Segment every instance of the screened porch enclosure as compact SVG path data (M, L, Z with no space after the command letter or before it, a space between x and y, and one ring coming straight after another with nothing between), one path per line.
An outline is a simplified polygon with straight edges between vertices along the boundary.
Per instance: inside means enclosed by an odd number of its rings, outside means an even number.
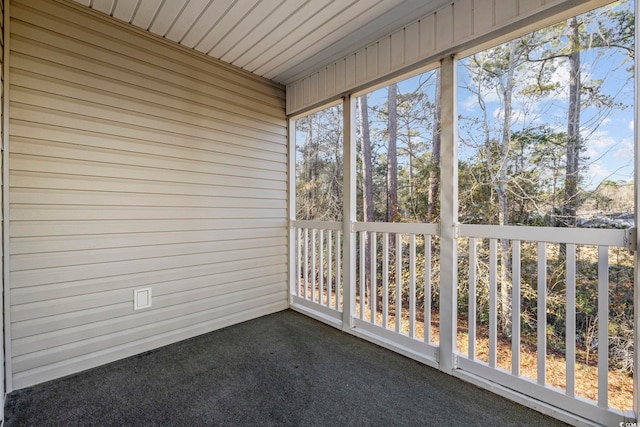
M312 321L309 317L568 423L611 425L637 421L639 386L631 370L638 365L638 261L635 223L609 229L540 226L541 221L560 223L568 217L561 207L545 217L521 200L519 220L483 224L500 203L483 203L479 214L465 210L469 199L465 185L500 170L499 137L483 130L483 120L464 110L465 105L500 103L479 89L480 101L461 101L459 93L472 90L470 68L462 72L463 60L498 45L543 29L609 4L610 0L446 0L316 1L0 0L3 26L2 121L3 339L1 397L73 375L237 325L246 330L261 322L298 333L313 322L336 347L359 341ZM626 104L609 95L607 81L596 73L607 61L596 55L586 70L584 121L610 124L633 135L621 137L632 176L622 186L611 178L591 206L623 206L632 223L638 211L637 94ZM395 177L411 196L395 204L372 195L373 214L365 213L363 124L386 122L392 95L396 97L400 158ZM599 28L602 37L620 37L606 48L623 50L627 57L610 75L626 79L625 96L634 91L637 0L620 1L627 9L602 9L620 25ZM545 96L565 99L562 85L570 70L555 63L538 69L541 79L520 92L537 104L513 104L510 115L486 108L485 124L522 114L553 110L536 101ZM546 123L527 135L523 126L511 133L519 151L537 156L516 184L536 182L554 161L530 141L557 148L564 130ZM385 188L388 131L371 125L372 188ZM564 165L552 170L553 191L537 193L542 206L553 205L564 192ZM477 142L469 135L488 141L484 152L494 153L494 163L468 167L479 152L464 151ZM311 186L300 186L299 176L318 178L311 167L331 172ZM298 148L303 138L327 138L305 151ZM269 372L300 384L288 368ZM406 79L425 89L423 94L408 94ZM546 53L547 44L531 36L529 44ZM479 190L470 198L496 193L498 186ZM259 334L264 342L282 343L282 337ZM593 105L606 105L609 116L598 116ZM626 363L624 375L611 369L620 359ZM338 347L324 367L341 361ZM231 328L230 347L243 346ZM591 128L582 135L603 135L602 129ZM406 110L421 119L402 121ZM595 36L588 40L602 48L605 42ZM328 395L331 411L341 404ZM437 185L422 188L417 185L437 179ZM542 64L550 59L528 55ZM616 353L597 351L609 345ZM263 353L263 362L278 355ZM278 414L288 414L279 401Z
M417 71L350 94L341 99L290 119L290 156L297 163L290 167L291 220L290 251L291 308L448 373L486 387L574 424L584 420L612 426L635 418L635 384L620 357L630 361L629 340L620 334L633 312L620 307L633 302L636 232L628 226L595 228L574 211L570 218L564 209L550 209L551 214L533 211L512 222L491 223L490 205L481 205L485 211L468 210L483 197L478 189L472 194L465 186L470 174L469 147L472 141L463 109L467 100L458 94L470 73L482 69L478 62L496 55L517 52L516 40L467 58L454 54ZM404 161L391 165L391 137L402 147ZM530 207L561 206L559 199L539 199ZM521 131L513 131L513 139L532 136L524 124ZM548 137L552 134L537 118L536 127ZM477 168L492 168L490 160L481 160ZM476 94L485 113L483 93L478 89ZM556 194L556 173L552 170L554 190L545 194ZM406 190L398 209L397 193ZM433 190L434 168L440 173ZM505 175L505 184L520 178ZM533 41L537 35L527 35L520 40ZM550 154L550 146L536 160ZM397 104L392 114L391 96ZM596 206L585 197L584 205ZM523 113L513 108L513 117Z

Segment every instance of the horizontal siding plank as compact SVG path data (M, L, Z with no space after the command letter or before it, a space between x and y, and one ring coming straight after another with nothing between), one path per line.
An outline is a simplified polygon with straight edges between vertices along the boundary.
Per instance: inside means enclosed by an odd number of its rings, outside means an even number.
M211 253L181 255L138 260L130 260L115 262L105 262L76 266L69 266L23 271L13 271L12 276L12 288L17 288L25 286L35 286L96 278L107 277L161 270L169 270L173 268L180 268L201 265L229 262L242 259L256 259L273 256L274 252L278 253L277 247L263 248L234 250Z
M185 183L117 178L105 177L83 176L63 174L55 174L15 170L10 172L11 189L37 189L94 191L99 192L120 192L124 198L131 194L144 195L158 195L163 196L167 195L187 197L191 196L219 198L236 198L269 199L286 201L287 193L285 189L273 190L262 189L257 193L254 188L247 188L226 186L222 183L217 184Z
M247 103L252 102L270 108L284 109L284 100L274 98L256 92L251 89L241 87L232 83L225 86L223 79L216 78L217 76L191 69L185 69L183 74L178 74L142 60L136 57L122 55L120 52L115 52L94 44L87 43L86 39L80 40L61 35L57 32L35 27L18 20L12 19L12 30L18 39L25 41L36 42L44 49L55 49L59 46L65 46L64 50L82 56L85 64L90 65L93 61L104 64L117 64L118 68L136 73L140 75L147 75L159 81L173 81L188 86L198 86L203 89L207 88L222 92L227 92L230 96L233 92L238 97L235 102ZM11 48L21 52L27 53L32 50L34 45L25 51L21 49L21 44Z
M89 314L94 309L120 306L127 309L126 315L137 314L133 309L133 288L120 289L49 300L12 306L11 314L15 319L15 323L40 318L50 318L67 313L80 313ZM174 307L179 310L182 302L193 303L198 302L201 293L216 287L209 285L204 288L197 288L199 292L188 290L158 295L154 292L152 298L153 302L152 311L160 310L164 307ZM234 287L245 286L247 290L258 289L266 284L276 283L278 287L285 288L285 284L283 274L275 275L276 279L268 277L275 282L257 278L247 280L251 285L246 284L241 275L236 273L234 280L227 282L227 287L222 286L222 292L213 292L213 296L236 292ZM28 315L37 312L38 317L32 317ZM162 289L162 285L154 285L153 290L157 287ZM92 323L85 320L86 324ZM82 306L82 310L77 309Z
M233 296L220 298L214 306L208 300L191 308L185 316L185 308L178 312L184 315L173 318L169 318L152 324L130 329L105 336L100 336L38 352L16 357L13 361L14 372L18 373L57 363L83 355L111 349L114 347L146 338L160 330L168 330L182 328L212 319L212 311L219 309L231 310L254 306L258 304L275 303L284 298L285 289L279 292L253 298L249 298L252 291L246 292L240 292Z
M23 138L12 135L10 152L16 155L37 157L35 156L46 157L64 160L83 161L107 164L139 167L160 170L189 172L203 174L215 174L235 176L272 181L286 181L286 172L279 168L274 168L270 170L258 168L259 161L252 166L235 166L223 162L217 163L210 161L191 159L184 159L159 156L155 154L134 152L126 152L98 147L84 146Z
M176 219L180 220L199 219L205 220L230 219L244 219L281 218L286 216L286 208L276 209L226 208L185 207L181 208L157 207L149 207L96 205L92 206L76 205L24 205L12 204L10 210L10 216L25 222L40 221L84 221L107 220L149 220Z
M160 257L179 256L194 254L212 254L220 252L252 248L272 248L285 247L287 242L285 236L256 239L245 239L219 240L211 242L199 242L178 244L106 249L95 249L79 251L69 251L54 253L48 253L13 255L10 264L13 271L70 266L75 266L98 263L148 259Z
M12 42L13 56L11 65L14 69L38 72L38 74L53 75L62 80L76 81L81 84L90 85L96 80L101 80L106 87L113 88L118 92L130 90L146 93L145 97L162 96L169 96L193 101L216 108L222 108L222 105L227 105L229 110L244 116L254 113L258 120L277 124L284 112L280 106L266 106L234 96L232 92L218 92L186 80L178 78L172 81L166 81L122 68L117 65L99 61L88 60L69 52L36 43L17 36Z
M262 219L222 219L213 221L196 219L124 221L111 220L97 221L81 221L73 223L65 221L14 221L10 229L11 237L59 236L80 235L92 235L120 233L141 233L214 230L243 227L249 229L254 228L277 227L287 227L288 224L286 218Z
M58 284L11 289L11 296L17 304L25 304L123 289L128 290L141 287L167 288L174 292L189 291L219 283L242 281L245 277L249 279L287 272L286 265L278 262L285 256L279 252L277 257L235 261L219 264L212 264L181 268L168 271L155 271L105 278L95 278ZM89 312L78 310L57 317L53 323L52 319L44 320L35 313L32 319L14 323L15 327L13 336L17 338L81 325L85 323L128 314L124 312L110 313L99 308Z
M94 138L109 135L118 138L125 138L146 141L152 141L163 144L198 148L203 147L211 150L210 146L218 146L217 150L224 150L230 153L235 153L237 149L244 150L246 157L261 158L272 160L287 154L281 144L272 144L257 140L239 136L209 131L191 135L177 134L175 132L124 124L101 118L91 117L50 110L40 107L12 103L10 130L16 122L37 123L41 126L50 127L61 127L70 129L67 138L71 138L78 132L87 132L94 133Z
M147 90L141 90L131 89L121 84L112 86L120 86L120 90L109 90L108 85L100 85L96 82L92 82L94 86L80 84L76 81L68 81L73 76L67 77L61 72L62 78L52 78L41 74L35 73L33 69L25 70L12 67L12 84L17 87L23 87L42 92L71 98L133 111L143 111L147 114L167 118L188 123L196 119L200 121L208 119L223 122L231 122L240 129L256 129L263 133L278 135L286 135L286 128L282 121L275 123L276 119L268 121L260 121L255 117L249 116L254 112L244 109L243 116L222 106L216 107L196 103L190 100L164 95L159 96Z
M127 26L117 27L109 20L94 16L83 10L52 4L45 0L22 0L12 5L11 14L13 19L32 22L36 25L43 25L45 29L51 27L68 35L83 40L89 40L96 46L112 46L120 54L142 59L169 71L177 76L182 75L198 76L203 82L214 82L223 87L233 86L233 92L239 92L242 88L251 96L261 95L266 103L283 103L285 97L282 88L265 79L205 56L195 54L192 50L184 49L142 32L138 32Z
M138 248L172 245L222 242L234 239L240 240L249 239L265 239L287 236L287 230L280 228L253 228L251 229L230 229L214 230L180 231L157 233L144 233L140 235L133 233L97 235L38 236L34 237L12 238L11 243L13 256L29 254L45 254L53 255L58 252L79 251L98 249L116 249L120 250L133 247Z
M83 355L23 372L16 373L13 377L14 388L23 388L46 381L82 371L99 365L111 362L212 331L279 311L287 309L287 301L276 298L272 300L261 300L219 308L206 313L201 322L191 324L184 327L173 329L166 329L158 333L151 334L146 338L111 347L104 350Z
M112 106L121 106L130 105L162 117L177 114L188 120L193 116L200 116L233 123L241 126L279 135L287 134L281 118L267 116L256 111L234 106L225 101L218 101L200 93L199 98L206 102L196 102L193 97L188 98L167 94L99 77L67 68L55 78L47 76L47 65L27 57L21 57L23 68L17 68L16 61L12 61L12 82L15 86L26 87L45 92Z
M27 155L38 155L68 159L99 161L106 163L120 162L123 158L127 160L126 164L157 167L165 169L179 169L185 166L190 171L211 171L212 167L197 168L192 165L220 165L251 169L257 175L275 173L280 181L283 170L282 163L258 159L251 157L245 157L240 154L229 154L167 146L156 144L157 149L150 143L133 140L121 141L116 138L111 139L102 135L88 135L82 140L82 134L77 135L73 132L68 132L65 139L62 131L58 132L52 131L49 137L54 138L59 137L60 141L53 139L42 139L24 135L34 135L40 137L48 137L44 133L33 129L22 132L20 128L11 133L13 143L11 148L12 152ZM269 179L266 175L260 178ZM105 141L104 145L99 143Z
M212 185L228 184L232 187L245 187L249 188L278 190L283 189L286 183L284 179L278 180L241 176L223 173L230 172L229 168L200 173L181 170L160 169L149 167L126 165L115 167L111 164L99 162L58 158L45 159L40 157L15 154L10 154L10 161L14 163L13 170L67 174L72 170L74 175L102 177L124 178L185 183L208 183Z
M115 317L108 320L83 324L79 327L63 329L28 337L15 339L13 351L15 357L39 351L43 348L51 348L109 334L118 333L133 328L151 324L171 318L179 317L181 307L188 304L190 309L197 305L205 304L209 306L227 302L222 298L228 295L248 290L256 290L252 297L259 297L262 292L266 294L284 291L285 274L278 275L250 278L234 283L226 283L214 284L191 291L178 294L159 293L164 290L159 286L153 288L153 309L138 313L132 311L131 290L122 291L123 296L128 296L123 302L129 304L128 314Z
M173 132L178 134L195 135L203 135L210 132L221 132L233 134L269 143L284 144L286 136L273 134L268 132L261 133L256 130L248 129L225 122L207 119L194 116L191 122L183 122L165 117L156 116L148 113L143 109L127 109L119 107L99 104L89 101L68 98L64 96L49 94L12 85L9 95L13 103L18 103L36 106L78 115L99 118L105 118L125 124Z
M29 125L28 123L14 120L12 122L11 134L15 139L27 144L31 142L37 145L50 145L55 142L57 146L78 149L88 149L95 152L96 148L102 151L110 150L129 155L143 155L153 151L154 156L191 161L197 161L201 163L232 165L274 171L282 171L286 156L273 153L268 154L273 160L259 158L261 152L248 153L241 148L222 144L199 148L164 144L156 142L110 136L77 130L71 131L52 126L40 125Z

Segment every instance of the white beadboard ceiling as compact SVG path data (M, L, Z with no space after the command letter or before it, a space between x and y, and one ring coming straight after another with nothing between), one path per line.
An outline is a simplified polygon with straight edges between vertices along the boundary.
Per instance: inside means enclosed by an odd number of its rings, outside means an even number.
M173 41L282 84L288 84L341 57L348 55L451 1L447 0L73 0L78 3Z

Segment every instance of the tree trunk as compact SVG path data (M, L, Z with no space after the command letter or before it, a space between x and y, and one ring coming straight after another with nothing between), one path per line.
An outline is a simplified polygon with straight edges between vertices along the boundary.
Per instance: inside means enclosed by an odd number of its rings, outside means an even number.
M579 156L581 147L580 132L580 114L581 110L580 99L581 84L580 67L580 49L579 28L577 20L574 16L569 22L569 27L571 30L570 38L569 71L569 102L567 135L566 154L566 171L565 194L562 212L563 219L566 226L572 227L576 225L576 214L578 206Z
M395 83L388 87L388 134L389 138L387 150L387 222L395 222L398 218L398 205L397 182L398 169L397 152L397 87Z
M432 133L432 152L431 167L429 179L429 194L428 221L433 223L439 220L439 201L440 175L441 142L440 127L441 118L440 95L441 91L440 84L440 74L436 71L436 90L434 102L433 135Z
M313 210L314 194L313 190L314 186L314 168L315 162L314 149L313 126L312 117L308 116L308 129L306 149L307 153L306 166L307 164L307 184L306 201L307 211L305 219L310 220L315 219Z
M374 222L373 190L372 161L371 143L370 136L368 110L368 105L367 94L359 98L360 108L360 124L361 138L362 162L363 190L363 216L364 222Z
M367 95L363 95L362 97L358 98L359 102L360 128L361 141L363 186L362 190L363 198L363 218L364 222L374 222L373 193L372 160L369 124ZM369 289L371 282L371 245L369 232L365 232L364 238L365 274L365 278L366 282L365 289Z
M387 222L395 222L398 218L397 173L398 169L397 158L397 87L395 83L388 87L388 133L389 139L387 149ZM397 249L395 243L395 234L389 233L389 255L390 265L394 266L398 263L402 263L402 257L400 253L396 253ZM397 315L401 315L402 311L402 301L396 301L396 311ZM394 267L392 271L396 271Z
M511 143L511 130L512 102L515 70L518 51L518 41L511 41L510 50L503 90L504 100L504 112L502 134L500 149L500 162L496 190L499 205L498 220L500 226L508 225L509 221L509 206L506 186L508 179L507 161ZM509 278L509 273L511 269L511 264L509 254L509 243L507 239L500 239L500 293L499 297L500 307L499 320L503 334L511 335L511 307L512 303L511 292L511 284Z

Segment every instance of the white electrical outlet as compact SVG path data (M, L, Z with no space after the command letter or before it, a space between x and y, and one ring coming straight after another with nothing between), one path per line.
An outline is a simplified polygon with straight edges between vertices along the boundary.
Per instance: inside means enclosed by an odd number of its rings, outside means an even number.
M143 288L141 289L134 290L134 310L138 310L147 308L151 307L151 303L152 293L151 288Z

